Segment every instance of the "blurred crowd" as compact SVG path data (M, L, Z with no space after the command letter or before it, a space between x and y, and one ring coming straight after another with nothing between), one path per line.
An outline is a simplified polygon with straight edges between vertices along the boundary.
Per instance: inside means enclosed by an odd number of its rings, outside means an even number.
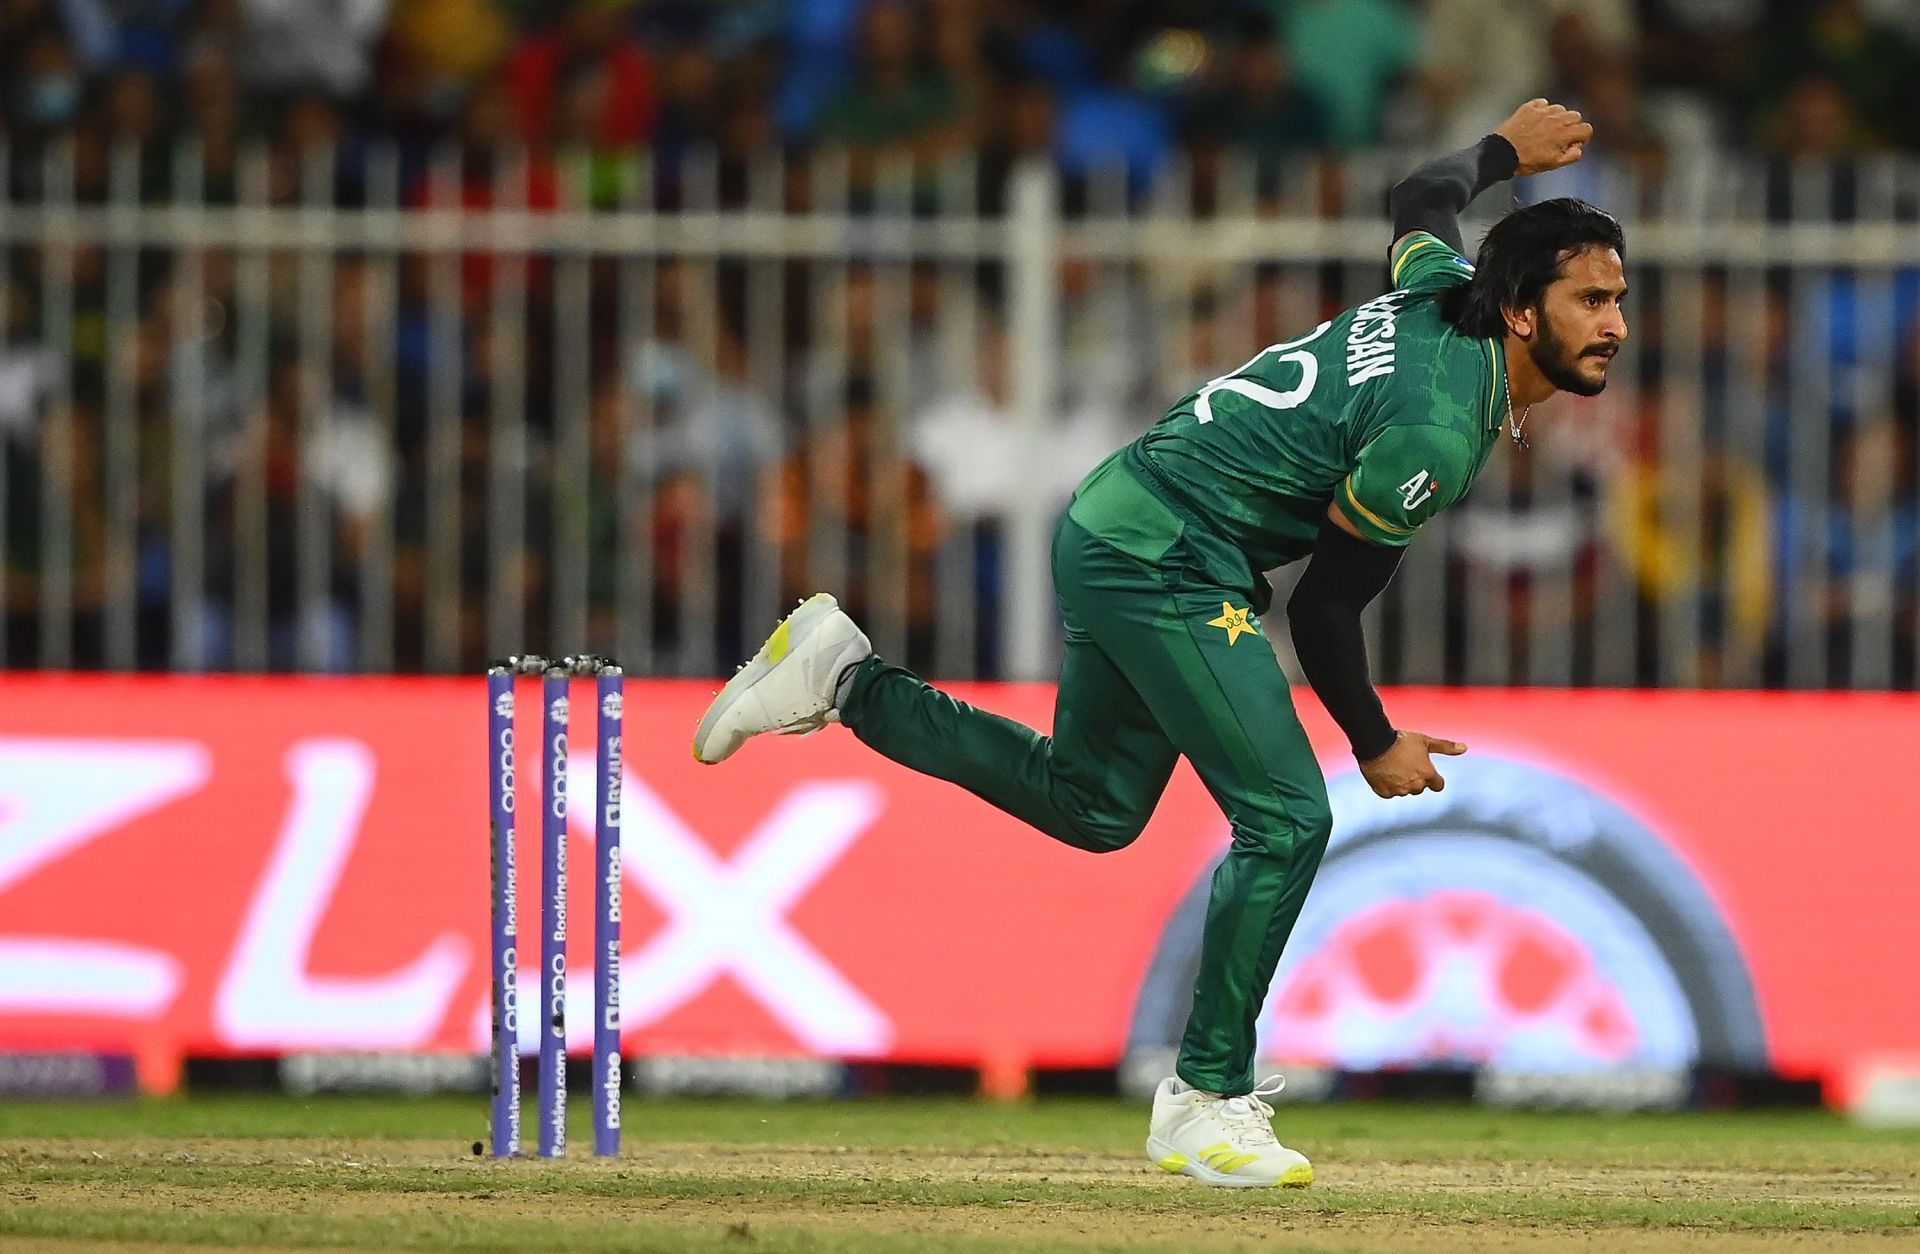
M41 607L46 562L70 568L74 662L110 660L115 589L134 589L137 665L467 667L479 660L505 585L534 624L571 593L547 556L564 540L644 555L637 595L605 561L581 564L595 645L639 596L659 669L699 672L738 654L755 599L833 582L860 611L896 621L909 663L997 673L1007 517L1034 491L1053 495L1190 387L1379 286L1375 266L1271 266L1177 290L1146 268L1070 258L1062 274L1059 417L1038 448L1012 417L1010 297L1003 268L668 260L582 264L571 297L558 260L342 253L315 270L289 251L249 263L233 251L140 250L117 280L112 250L12 245L0 261L0 450L4 451L6 661L19 666L50 656ZM1373 149L1465 144L1533 94L1581 107L1600 129L1588 161L1521 194L1588 194L1634 218L1713 202L1717 153L1751 153L1764 170L1752 216L1914 219L1918 187L1865 174L1879 155L1920 152L1920 6L1903 0L192 0L0 0L0 191L14 204L330 202L335 205L720 208L869 209L899 190L916 213L1002 211L1019 161L1048 156L1066 178L1073 211L1097 211L1103 188L1138 209L1176 166L1195 214L1220 211L1241 168L1265 205L1300 215L1370 216L1379 190L1342 174ZM1913 685L1920 621L1919 282L1903 271L1875 286L1770 273L1751 291L1712 270L1685 284L1636 275L1636 382L1595 407L1601 418L1512 460L1510 490L1479 493L1455 526L1447 567L1446 677L1496 681L1538 673L1527 640L1582 641L1548 671L1590 680L1606 640L1625 640L1636 682L1790 682L1809 647L1822 677ZM201 498L197 612L175 614L183 440ZM505 584L496 519L501 465L527 486ZM1511 617L1499 658L1476 660L1472 615L1494 604ZM380 648L366 640L368 561L392 572ZM1605 604L1607 562L1623 565L1635 603ZM589 489L568 489L574 424ZM324 574L303 590L317 527ZM957 634L942 596L971 607ZM1861 671L1862 622L1877 657Z
M447 138L583 147L615 157L645 150L670 157L690 147L834 144L865 150L1047 149L1070 169L1117 158L1149 165L1179 148L1338 149L1476 136L1520 99L1539 93L1579 105L1599 120L1606 147L1647 160L1703 140L1802 155L1920 147L1920 112L1910 106L1920 63L1920 9L1904 0L1117 0L0 0L0 132L28 154L53 136L97 126L150 144L189 135L214 148L257 133L299 146L324 136L346 145L386 136L417 152Z

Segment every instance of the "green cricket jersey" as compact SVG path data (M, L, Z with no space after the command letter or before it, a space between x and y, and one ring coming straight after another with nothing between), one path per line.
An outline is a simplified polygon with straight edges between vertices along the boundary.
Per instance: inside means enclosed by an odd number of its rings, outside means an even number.
M1498 341L1465 337L1439 318L1437 294L1472 278L1472 265L1438 238L1418 231L1399 244L1390 260L1394 290L1346 312L1295 340L1269 347L1244 366L1186 396L1137 442L1134 454L1169 489L1265 570L1308 555L1332 500L1370 541L1401 547L1427 519L1461 499L1484 467L1505 420L1503 351Z

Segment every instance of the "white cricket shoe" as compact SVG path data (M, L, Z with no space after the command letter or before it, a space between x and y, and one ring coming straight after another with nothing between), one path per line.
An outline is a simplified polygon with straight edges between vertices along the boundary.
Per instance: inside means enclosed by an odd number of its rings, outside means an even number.
M828 593L818 593L806 600L783 620L751 660L741 667L715 698L698 725L693 742L693 757L704 765L722 762L750 737L759 733L806 734L836 720L835 689L844 673L873 653L868 639Z
M1262 1098L1277 1094L1284 1086L1284 1078L1274 1075L1248 1095L1225 1098L1198 1090L1174 1077L1161 1082L1155 1093L1146 1153L1153 1162L1166 1171L1187 1174L1213 1186L1250 1188L1311 1185L1315 1175L1307 1157L1280 1144L1271 1127L1272 1108Z

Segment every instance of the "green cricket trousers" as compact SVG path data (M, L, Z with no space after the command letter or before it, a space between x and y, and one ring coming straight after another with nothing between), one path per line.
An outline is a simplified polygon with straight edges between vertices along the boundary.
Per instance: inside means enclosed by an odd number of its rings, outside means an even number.
M1246 559L1169 496L1150 488L1151 474L1122 450L1089 475L1055 533L1051 565L1067 634L1052 737L958 701L876 656L861 666L841 707L841 719L862 741L903 766L956 783L1059 841L1093 852L1122 850L1141 833L1180 755L1185 755L1231 823L1231 846L1213 879L1193 1006L1180 1049L1177 1074L1195 1087L1231 1096L1252 1089L1257 1018L1281 954L1328 843L1331 821L1324 780L1292 705L1288 684L1257 622L1269 595Z

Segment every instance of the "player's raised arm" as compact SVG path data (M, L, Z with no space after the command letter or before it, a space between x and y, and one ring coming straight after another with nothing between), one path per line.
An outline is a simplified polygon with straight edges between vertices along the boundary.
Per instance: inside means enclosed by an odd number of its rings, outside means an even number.
M1393 187L1389 200L1396 249L1413 232L1428 232L1457 252L1465 251L1456 218L1474 198L1497 182L1559 168L1579 160L1593 131L1578 113L1540 98L1522 105L1500 127L1473 146L1426 163Z

